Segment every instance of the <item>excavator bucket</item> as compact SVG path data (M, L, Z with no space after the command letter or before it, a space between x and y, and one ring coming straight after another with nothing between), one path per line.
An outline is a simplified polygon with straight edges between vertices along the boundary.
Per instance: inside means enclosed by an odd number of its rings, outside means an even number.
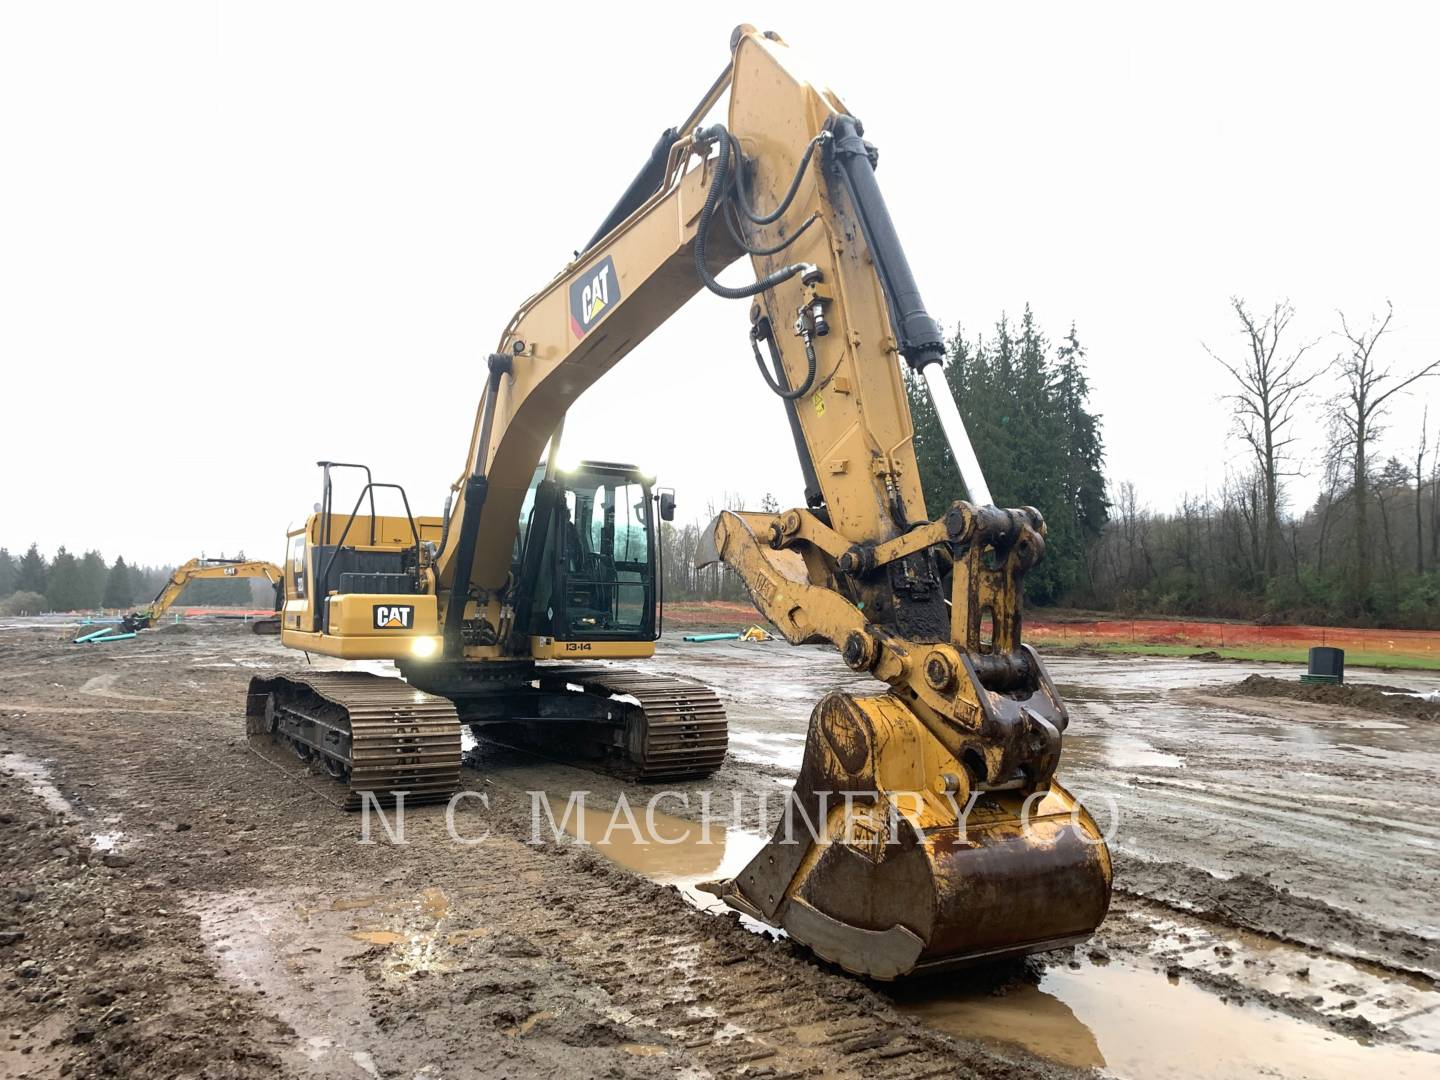
M883 980L1061 947L1087 938L1106 914L1112 886L1108 849L1092 817L1058 783L1026 796L1015 791L975 793L953 790L963 770L897 695L858 697L838 691L824 697L812 713L801 772L773 839L734 879L706 886L732 907L776 927L848 971Z

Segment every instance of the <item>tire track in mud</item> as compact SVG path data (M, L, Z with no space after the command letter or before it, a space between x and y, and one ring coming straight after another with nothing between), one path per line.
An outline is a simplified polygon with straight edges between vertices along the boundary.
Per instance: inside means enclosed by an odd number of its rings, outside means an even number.
M1242 928L1273 939L1345 959L1360 959L1398 974L1418 976L1432 982L1440 980L1440 939L1378 925L1321 901L1286 890L1245 873L1219 878L1198 868L1117 856L1117 891L1162 905L1178 913L1222 927Z

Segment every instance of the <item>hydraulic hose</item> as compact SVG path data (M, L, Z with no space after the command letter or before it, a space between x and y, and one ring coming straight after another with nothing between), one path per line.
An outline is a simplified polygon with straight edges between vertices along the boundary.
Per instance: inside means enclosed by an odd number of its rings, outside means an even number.
M754 225L766 225L774 223L788 210L795 197L816 148L829 137L829 132L822 132L814 137L809 143L794 174L786 192L776 209L766 214L760 214L751 207L749 198L745 191L742 172L738 165L735 170L735 200L741 211ZM738 142L733 135L727 135L737 162L742 160Z
M766 291L796 275L814 269L807 264L798 263L785 266L748 285L737 287L724 286L707 270L706 247L708 232L721 198L725 195L730 175L731 140L724 126L718 124L697 133L697 142L718 142L718 154L713 177L698 221L694 252L697 275L706 288L717 295L730 299L745 299Z
M818 365L812 342L808 334L804 338L808 369L806 378L802 384L793 390L785 390L778 377L782 370L778 355L774 354L773 338L767 338L767 344L771 349L778 376L772 378L759 349L759 331L753 326L750 333L752 349L757 366L770 390L784 400L793 401L807 396L813 388L816 378Z
M819 217L818 212L814 213L791 234L772 247L760 248L751 247L738 226L731 204L727 202L724 218L728 231L737 244L750 256L768 256L777 254L793 244Z

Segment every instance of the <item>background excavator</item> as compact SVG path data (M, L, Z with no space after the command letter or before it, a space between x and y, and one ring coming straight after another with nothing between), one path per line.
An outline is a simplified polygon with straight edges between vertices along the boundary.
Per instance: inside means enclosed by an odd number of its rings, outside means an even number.
M188 584L196 580L217 579L251 579L262 578L270 582L274 589L276 617L252 620L252 632L259 634L277 634L280 629L279 614L283 600L283 570L271 562L202 557L192 559L176 569L152 601L145 607L129 613L122 618L121 627L126 632L147 629L156 623L178 599Z
M791 806L820 832L786 825L737 877L711 886L731 906L778 927L847 970L883 978L1061 946L1087 937L1108 909L1111 875L1108 851L1091 817L1054 779L1068 715L1039 656L1021 640L1021 577L1043 555L1045 524L1035 508L1001 509L993 504L944 376L942 331L925 309L876 181L877 153L834 92L800 77L780 37L743 25L731 36L731 61L687 119L664 133L641 171L574 261L512 317L493 355L463 471L440 517L414 517L402 488L374 482L364 467L324 462L321 508L289 537L282 642L333 657L394 659L404 681L352 671L255 678L246 708L250 733L288 744L348 784L349 799L445 800L458 782L459 724L646 777L696 777L719 766L725 751L725 717L715 694L698 684L574 660L646 658L659 632L656 519L673 515L673 500L630 466L590 463L568 473L555 465L564 416L574 400L701 288L750 303L750 352L790 426L805 483L805 506L777 513L723 513L708 527L705 556L736 571L758 608L791 643L831 642L851 668L877 678L877 694L830 693L815 706ZM928 387L970 497L929 518L916 462L902 364ZM333 505L336 471L360 469L364 480L349 512ZM756 280L731 287L715 275L748 254ZM701 125L728 90L728 122ZM404 512L377 514L378 492Z

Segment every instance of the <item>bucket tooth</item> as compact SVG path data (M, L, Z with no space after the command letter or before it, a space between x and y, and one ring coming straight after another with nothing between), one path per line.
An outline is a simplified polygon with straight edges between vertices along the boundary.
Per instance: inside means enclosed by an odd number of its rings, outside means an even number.
M812 715L801 771L786 812L771 841L734 879L710 887L731 906L780 928L824 958L858 974L885 979L1061 947L1087 939L1105 915L1111 892L1109 852L1091 816L1058 783L1027 797L1017 792L982 792L968 805L935 779L963 770L900 698L893 695L858 697L836 691L820 701Z

